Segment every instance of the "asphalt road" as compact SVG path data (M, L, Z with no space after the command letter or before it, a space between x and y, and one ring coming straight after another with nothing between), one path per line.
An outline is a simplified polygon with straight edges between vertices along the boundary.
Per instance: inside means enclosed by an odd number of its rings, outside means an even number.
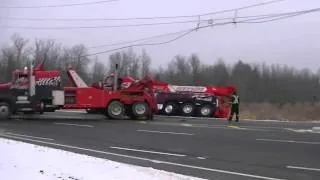
M4 137L66 150L98 157L148 167L184 174L207 179L231 180L254 179L268 179L272 180L283 179L297 180L320 179L320 133L311 133L311 127L320 126L320 123L296 123L262 122L243 121L229 125L223 120L207 120L158 117L153 121L107 120L97 116L90 116L82 114L68 113L68 117L80 117L76 119L64 119L65 113L56 113L42 116L48 118L42 119L32 118L28 120L24 120L20 117L7 121L0 122L0 137ZM55 119L51 117L58 117L63 119Z

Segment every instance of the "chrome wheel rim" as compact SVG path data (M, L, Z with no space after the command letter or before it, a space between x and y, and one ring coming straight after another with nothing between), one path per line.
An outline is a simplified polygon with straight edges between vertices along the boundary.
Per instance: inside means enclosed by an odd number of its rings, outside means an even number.
M138 104L135 106L135 110L136 114L140 115L145 114L147 108L146 107L144 104Z
M112 105L111 109L111 113L114 115L118 116L121 115L122 111L122 109L120 105Z
M193 107L190 105L185 105L183 108L183 112L188 114L192 112L193 111Z
M171 105L167 105L165 108L165 112L167 113L171 113L173 110L173 106Z
M0 108L0 116L3 117L4 117L8 116L9 112L9 107L5 105L1 105Z
M201 114L204 116L208 116L209 115L211 111L209 107L202 107L201 110Z

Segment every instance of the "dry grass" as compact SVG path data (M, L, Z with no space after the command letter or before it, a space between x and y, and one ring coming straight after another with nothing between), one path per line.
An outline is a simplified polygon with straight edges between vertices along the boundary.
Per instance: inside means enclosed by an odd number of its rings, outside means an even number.
M281 107L268 103L256 103L246 104L242 103L240 107L240 118L244 119L248 119L271 120L282 120L301 121L316 120L320 120L320 106L318 105L313 105L310 103L302 103L291 105L292 104L287 104Z

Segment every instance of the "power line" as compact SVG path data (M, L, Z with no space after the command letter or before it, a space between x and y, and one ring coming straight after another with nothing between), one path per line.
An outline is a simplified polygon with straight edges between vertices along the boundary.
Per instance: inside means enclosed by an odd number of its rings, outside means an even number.
M172 39L166 41L154 43L149 43L135 44L121 47L108 50L98 52L90 54L85 55L84 57L92 56L96 55L103 54L116 51L123 49L129 48L131 47L148 46L161 45L170 43L180 39L188 35L193 32L203 28L212 27L212 25L205 25L207 26L203 26L191 29L188 31ZM213 26L220 26L234 23L232 22L227 22L223 23L218 23Z
M28 18L10 17L0 17L0 19L18 20L33 21L106 21L111 20L107 18L95 18L77 19L47 19L39 18ZM213 20L225 20L234 19L234 17L227 17L223 18L216 18ZM269 13L268 15L264 15L246 16L242 16L236 17L239 18L255 17L258 16L266 16L270 15ZM271 15L277 15L282 13L274 13ZM113 20L121 20L119 19L112 19ZM122 20L124 20L123 18Z
M180 34L191 30L194 28L191 28L187 29L175 32L162 34L153 36L150 36L145 38L135 39L137 40L126 41L114 43L100 45L94 46L89 47L89 49L93 49L97 48L113 46L119 45L123 45L133 43L150 40L157 38L169 36L177 34ZM290 15L294 13L296 14L296 12L290 12L288 13L283 13L265 14L259 15L247 16L237 17L237 19L253 18L255 19L244 20L237 22L240 23L250 23L249 20L258 20L262 18L268 17L268 18L272 17L276 17L282 15ZM222 18L212 19L213 21L222 20L232 20L235 18L233 17L229 17L225 18Z
M62 29L60 30L67 29L96 29L107 28L111 28L130 27L136 27L147 26L166 25L179 24L198 23L199 21L197 20L189 20L187 21L177 21L165 22L149 23L131 24L113 25L92 26L78 26L70 27L72 26L56 27L42 27L24 26L0 26L0 28L20 29L33 29L37 30L46 29L46 30L51 29L57 30L58 29ZM199 20L201 21L199 22L204 22L204 20Z
M94 53L85 55L85 57L92 56L96 55L103 54L120 50L132 47L147 46L161 45L170 43L180 39L188 35L197 30L210 27L227 25L227 24L246 23L262 23L274 21L287 18L294 17L300 15L306 14L308 13L320 11L320 8L316 8L308 11L304 11L298 12L295 14L288 15L288 12L284 17L283 15L279 17L267 20L262 20L265 19L266 19L266 17L262 17L253 19L245 20L234 22L235 21L229 22L219 23L203 26L191 29L188 31L170 40L156 43L145 43L129 45L117 48L107 50ZM259 20L259 19L264 21L251 21L254 20Z
M291 18L293 17L302 15L314 12L316 12L320 11L320 8L314 8L316 9L312 9L303 11L299 11L290 13L286 13L278 15L279 16L274 16L258 18L244 20L239 22L240 23L254 24L257 23L263 23L275 21L283 19ZM254 21L256 20L261 20L259 21Z
M220 11L213 12L197 15L199 16L203 16L212 15L224 13L228 12L241 11L239 10L249 9L255 7L263 6L276 3L281 2L286 0L271 0L273 1L269 1L261 3L254 4L250 5L237 8L224 10Z
M64 4L54 5L50 5L34 6L0 6L0 9L28 9L33 8L31 9L38 8L54 8L63 7L78 6L91 5L107 3L116 1L118 0L103 0L99 1L90 2L78 3Z
M220 14L224 13L237 11L251 8L256 7L267 5L280 2L286 0L271 0L273 1L262 2L264 3L259 3L241 7L230 9L205 13L201 14L188 15L172 16L167 16L149 17L145 17L125 18L33 18L13 17L0 17L2 19L18 20L37 21L117 21L138 20L144 20L165 19L170 19L187 18L191 18L212 15ZM110 1L103 1L93 2L90 4L95 3L100 3L111 2L112 0Z
M192 30L194 28L191 28L187 29L175 32L166 33L158 35L150 36L143 38L133 40L129 41L124 41L115 43L111 43L107 44L99 45L88 47L89 49L93 49L112 46L121 45L133 43L150 40L157 38L169 36L179 34ZM294 12L291 12L287 13L282 13L266 14L258 15L237 17L237 19L254 18L262 19L260 18L263 17L273 17L285 14L291 14ZM222 20L232 20L235 18L233 17L228 17L224 18L220 18L212 19L213 21ZM246 21L240 21L244 23ZM255 20L257 19L252 19Z
M5 28L24 29L32 29L36 30L47 29L61 30L74 29L94 29L111 28L132 27L154 26L163 25L187 24L190 23L206 23L218 21L223 20L235 20L235 17L228 17L224 18L220 18L201 20L176 21L162 22L149 23L131 24L111 25L91 26L79 26L51 27L43 27L23 26L0 26L0 28ZM284 16L288 16L296 14L305 14L319 11L320 9L320 8L315 8L313 9L306 10L281 13L265 14L261 15L245 16L240 17L236 17L236 19L245 19L241 21L248 22L256 19L249 19L251 18L255 18L258 20L272 18L276 18Z
M97 48L113 46L120 45L128 44L133 43L144 41L145 41L157 38L169 36L179 34L184 33L191 30L191 28L188 29L175 32L168 33L152 36L150 36L145 38L135 39L137 40L126 41L114 43L107 44L94 46L89 47L89 49L93 49Z

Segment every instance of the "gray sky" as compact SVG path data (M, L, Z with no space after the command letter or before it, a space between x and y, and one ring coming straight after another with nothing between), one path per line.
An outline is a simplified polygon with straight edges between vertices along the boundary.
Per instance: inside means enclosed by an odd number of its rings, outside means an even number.
M240 24L236 26L230 25L203 29L175 42L160 46L144 47L153 59L153 66L164 65L176 55L180 54L188 56L192 53L197 53L203 62L212 63L222 57L228 65L240 59L249 62L260 62L285 64L299 68L309 67L313 70L320 68L320 40L320 12L264 24ZM6 16L31 18L116 18L162 16L191 15L239 7L267 1L254 0L137 0L120 0L116 2L87 6L79 6L59 8L24 9L0 9L0 16ZM196 22L187 24L182 24L155 26L95 29L51 30L8 29L0 27L0 45L8 42L11 35L16 32L29 39L40 38L51 38L68 45L83 43L88 46L94 46L132 40L160 34L174 32L190 28L196 27ZM258 14L286 12L320 7L320 0L287 0L280 3L238 11L238 16L256 15ZM21 21L8 20L0 19L0 26L31 26L35 27L62 26L93 26L161 22L173 21L172 20L134 21L97 21L77 22ZM1 6L33 6L96 1L92 0L0 0ZM207 18L232 17L234 12L207 17ZM94 49L90 49L90 53L120 47L116 46ZM99 56L100 60L107 61L109 54ZM175 36L160 38L156 41L162 41ZM134 48L138 51L142 48ZM187 19L176 19L179 21Z

